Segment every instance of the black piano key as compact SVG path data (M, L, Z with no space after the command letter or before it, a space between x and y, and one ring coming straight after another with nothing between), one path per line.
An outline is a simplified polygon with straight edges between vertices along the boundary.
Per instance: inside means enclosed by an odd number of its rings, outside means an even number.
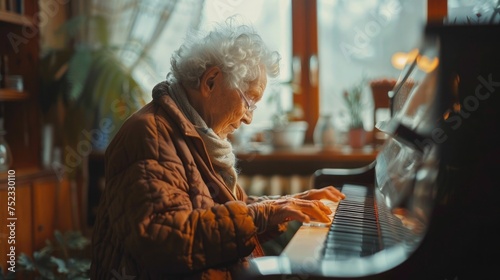
M331 227L334 227L338 225L355 226L361 228L378 231L378 227L376 224L363 222L363 221L348 219L343 220L339 219L333 223L333 221Z
M352 227L343 225L341 226L336 226L334 229L334 231L347 233L358 234L370 235L375 236L379 236L379 232L375 230L365 229L364 229L357 227Z
M378 249L379 247L379 237L377 236L361 235L352 234L338 233L334 235L331 235L328 237L329 239L324 247L328 248L333 246L333 244L340 243L353 244L358 245L362 244L362 247L369 247L367 246L373 247Z
M366 221L366 223L372 223L372 224L376 223L376 217L365 216L361 215L357 215L341 214L343 215L335 216L334 215L334 220L343 220L362 221Z
M376 205L373 196L368 192L366 188L354 186L344 186L342 192L346 195L346 199L342 200L339 204L325 241L323 254L325 258L332 259L344 259L355 256L364 256L369 255L381 250L380 228L378 224Z

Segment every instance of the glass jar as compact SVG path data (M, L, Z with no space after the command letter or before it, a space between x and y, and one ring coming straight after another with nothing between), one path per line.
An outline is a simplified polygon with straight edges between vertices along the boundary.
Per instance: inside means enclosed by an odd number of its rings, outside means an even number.
M4 172L8 171L12 164L12 154L9 146L7 142L4 137L6 133L3 126L4 119L0 117L0 172Z

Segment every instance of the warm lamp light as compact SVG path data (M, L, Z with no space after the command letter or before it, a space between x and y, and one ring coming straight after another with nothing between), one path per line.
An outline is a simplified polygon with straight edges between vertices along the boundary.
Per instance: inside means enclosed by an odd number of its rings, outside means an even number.
M402 70L407 63L409 61L413 61L418 54L418 49L414 49L407 53L401 52L399 52L395 53L392 57L391 61L393 66L397 69Z
M436 57L432 59L426 56L422 56L418 58L417 59L417 63L418 67L424 71L424 72L428 73L432 71L437 67L439 63L439 59Z
M391 64L392 62L393 67L399 70L402 70L407 60L406 55L406 54L398 52L393 55L391 59Z
M422 70L427 73L428 73L435 69L439 63L439 59L436 57L432 59L426 56L419 56L418 49L413 49L407 53L401 52L397 52L392 56L391 61L393 67L397 69L402 70L409 61L413 61L417 56L417 66Z

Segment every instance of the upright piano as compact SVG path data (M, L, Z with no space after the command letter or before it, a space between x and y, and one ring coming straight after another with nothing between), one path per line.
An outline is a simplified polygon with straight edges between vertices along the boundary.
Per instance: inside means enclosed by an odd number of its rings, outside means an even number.
M500 25L455 25L450 26L426 26L418 56L407 64L391 94L392 102L392 114L390 119L376 126L388 136L375 161L367 166L354 169L320 169L314 175L314 188L320 188L332 184L346 194L346 199L338 203L327 203L334 212L331 223L303 223L279 256L267 256L251 260L249 269L242 278L253 279L490 279L491 275L500 275L500 236L497 232L500 222L500 45L497 38L500 34Z

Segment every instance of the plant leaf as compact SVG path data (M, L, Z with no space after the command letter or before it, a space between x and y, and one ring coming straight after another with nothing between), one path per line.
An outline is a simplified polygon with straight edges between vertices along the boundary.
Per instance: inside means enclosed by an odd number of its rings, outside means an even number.
M84 236L83 235L80 231L67 231L65 234L65 238L67 246L71 249L75 249L79 250L83 249L90 244L90 240Z
M69 269L72 273L76 273L80 276L82 272L87 272L90 268L91 264L90 260L86 259L81 259L71 258L67 260L67 265Z
M110 37L108 27L109 29L108 21L106 17L104 16L96 15L91 17L91 22L89 23L93 28L95 35L96 33L97 41L104 47L108 46Z
M69 271L64 260L59 258L53 257L53 255L50 259L52 263L54 263L57 267L57 271L58 273L67 274Z
M36 271L46 279L54 279L54 275L52 271L54 267L53 263L51 261L51 256L54 251L53 247L49 245L45 247L38 251L35 251L33 254L34 265L36 269Z
M35 271L36 269L35 265L33 261L29 256L24 253L21 253L18 258L17 263L24 269L22 270L31 271Z
M65 36L65 37L69 42L72 39L76 38L77 35L81 32L82 28L86 25L87 19L89 17L82 15L78 16L74 16L70 18L57 30L57 34Z
M74 54L69 61L69 65L67 74L67 78L69 82L72 86L70 90L69 95L70 99L74 100L78 100L82 92L91 68L93 57L92 52L89 48L81 47L76 50Z
M51 279L49 280L55 279L55 276L52 270L52 267L41 266L37 266L38 273L45 279Z
M66 246L65 238L64 237L62 233L58 230L54 230L54 236L55 240L57 243L59 247L65 248Z
M54 249L52 246L45 246L47 247L43 247L41 250L33 252L33 258L35 263L41 262L45 262L45 261L50 259L51 254L53 253Z

